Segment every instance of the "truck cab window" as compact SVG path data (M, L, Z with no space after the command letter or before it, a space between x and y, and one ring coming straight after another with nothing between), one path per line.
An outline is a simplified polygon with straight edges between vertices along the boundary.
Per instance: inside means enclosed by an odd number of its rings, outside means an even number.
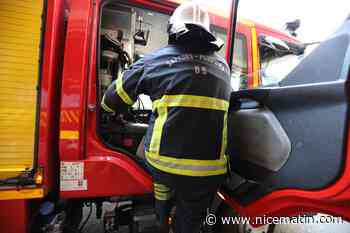
M224 42L228 41L227 40L227 29L222 27L218 26L211 25L211 30L214 35L218 38ZM225 42L224 45L218 53L220 56L225 57L226 55L226 51L227 45Z
M274 57L273 59L264 61L261 64L261 70L262 86L266 87L270 86L278 86L279 83L299 64L303 57L304 56L299 56L290 54L290 55L283 56L279 57Z
M236 33L235 37L234 54L231 83L233 90L245 89L248 85L248 81L247 77L248 71L248 55L247 40L245 35L241 33Z
M100 103L105 92L109 85L115 80L121 77L124 70L133 63L147 54L154 51L167 44L168 40L167 30L168 15L148 10L121 4L111 3L104 6L101 13L100 43L97 94L97 103ZM147 128L147 124L152 108L152 103L149 97L145 95L141 95L136 102L121 119L116 116L100 111L98 119L98 130L101 137L104 142L113 147L135 154L138 146Z
M231 86L235 90L247 88L247 84L248 62L248 55L247 40L246 36L242 33L236 33L235 38L234 56L232 72ZM211 30L215 35L223 41L226 42L227 38L227 32L226 28L216 26L212 26ZM219 52L219 56L226 57L226 50L227 46L225 42L223 48Z

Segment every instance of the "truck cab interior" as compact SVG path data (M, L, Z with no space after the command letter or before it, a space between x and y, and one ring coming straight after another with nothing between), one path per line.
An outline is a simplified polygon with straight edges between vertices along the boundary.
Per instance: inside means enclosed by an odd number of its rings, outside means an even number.
M166 29L169 16L156 12L117 3L109 3L103 7L101 16L99 60L97 93L98 103L100 103L104 93L108 86L115 80L120 77L123 71L131 64L147 54L167 44L167 38ZM121 151L126 152L132 156L136 154L137 149L147 128L147 124L152 108L152 103L148 96L142 95L132 107L130 107L128 112L123 115L123 120L118 119L118 116L111 115L100 111L98 123L101 138L106 144L115 149Z

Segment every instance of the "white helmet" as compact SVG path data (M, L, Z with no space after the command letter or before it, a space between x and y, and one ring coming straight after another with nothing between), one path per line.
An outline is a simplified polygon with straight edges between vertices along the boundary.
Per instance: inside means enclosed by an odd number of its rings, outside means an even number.
M199 33L200 37L206 40L210 43L214 45L219 50L223 46L223 42L218 40L210 31L210 18L208 12L202 7L198 4L194 2L190 2L181 5L175 10L168 23L168 32L169 36L174 36L175 40L177 40L186 34L193 32L194 34Z

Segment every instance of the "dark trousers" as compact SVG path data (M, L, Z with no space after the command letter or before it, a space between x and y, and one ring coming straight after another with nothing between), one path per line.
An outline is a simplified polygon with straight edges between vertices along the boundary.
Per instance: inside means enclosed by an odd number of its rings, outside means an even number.
M204 222L207 211L210 206L218 188L223 183L225 176L194 177L173 175L168 173L165 173L151 167L151 171L153 176L156 212L158 217L159 222L161 225L168 222L170 210L174 205L176 206L175 223L175 233L198 233L202 222Z

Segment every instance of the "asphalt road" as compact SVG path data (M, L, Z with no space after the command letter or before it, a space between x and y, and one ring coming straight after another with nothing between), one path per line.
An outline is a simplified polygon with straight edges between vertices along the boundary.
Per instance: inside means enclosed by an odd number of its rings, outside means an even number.
M350 223L346 222L342 222L344 223L332 224L289 224L277 225L275 229L274 233L350 233ZM96 219L95 208L93 208L92 214L83 232L86 233L104 233L102 220ZM113 204L104 204L104 211L113 209ZM250 233L267 233L262 229L256 229ZM89 212L89 208L85 207L84 210L84 220ZM317 215L315 220L321 219L323 215ZM121 231L117 233L129 233L126 229Z

